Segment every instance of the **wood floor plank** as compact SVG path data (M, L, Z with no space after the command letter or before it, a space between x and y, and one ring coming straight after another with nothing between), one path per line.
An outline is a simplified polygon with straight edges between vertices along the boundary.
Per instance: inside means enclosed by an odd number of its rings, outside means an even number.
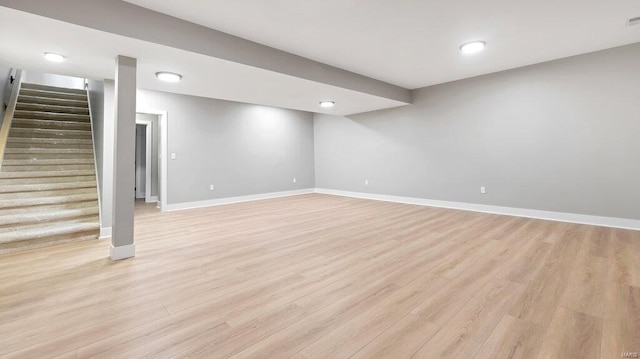
M473 357L478 359L491 358L519 358L524 359L536 357L540 348L546 329L540 326L508 315L505 315L491 334L478 353Z
M528 285L526 291L520 299L511 309L509 314L515 317L535 323L547 327L552 319L554 311L566 289L566 285L569 279L575 258L576 254L580 252L580 249L583 242L583 232L580 227L573 227L562 239L555 243L550 253L546 258L540 270Z
M591 255L589 251L585 253L582 253L577 256L575 265L573 270L567 281L567 287L560 302L560 305L573 310L603 319L604 304L606 299L607 277L608 266L606 258Z
M608 284L605 308L605 316L603 324L603 334L600 358L619 358L623 352L634 353L640 353L640 288L612 282Z
M409 358L433 335L440 329L440 327L418 316L409 313L395 323L389 328L385 330L352 356L351 358L367 359L372 358L395 358L400 359L405 358Z
M428 274L415 280L398 290L389 297L377 304L372 306L364 312L341 324L321 338L305 348L299 353L308 358L350 357L379 334L384 331L405 315L425 298L429 292L438 290L450 281L445 278Z
M577 358L594 359L600 357L600 347L602 327L602 320L589 315L573 311L562 307L558 307L556 312L544 339L538 358L543 359L554 359Z
M640 352L640 231L634 231L317 194L312 194L163 213L153 205L136 203L135 224L136 258L115 262L108 259L109 240L85 241L0 255L0 358L130 358L329 357L386 358L472 357L479 358L527 357L576 357L571 354L591 356L594 347L601 358L618 358L622 352Z
M509 306L521 295L524 289L522 285L506 281L500 280L491 283L475 294L467 304L432 337L413 355L417 358L461 358L465 357L472 358L481 347L507 311Z

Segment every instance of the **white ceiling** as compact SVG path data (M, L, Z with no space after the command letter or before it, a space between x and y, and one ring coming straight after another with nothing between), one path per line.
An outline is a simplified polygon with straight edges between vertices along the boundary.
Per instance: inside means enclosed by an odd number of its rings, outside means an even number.
M79 77L114 79L116 55L123 55L138 58L138 87L148 89L308 111L344 115L404 105L405 103L262 69L161 45L92 29L0 6L0 33L12 35L3 37L3 43L0 47L0 65L37 71ZM169 84L158 81L153 74L158 71L173 71L183 75L183 81L176 84ZM42 54L47 51L67 55L67 61L61 64L46 62ZM317 103L324 99L336 100L337 106L331 109L320 108Z
M400 86L412 89L623 45L640 41L640 26L628 27L625 23L628 18L640 16L640 0L475 0L453 1L431 0L325 0L318 2L294 0L185 0L177 1L155 0L126 0L132 3L337 67ZM473 57L461 56L457 48L461 43L478 39L486 41L488 46L485 52Z

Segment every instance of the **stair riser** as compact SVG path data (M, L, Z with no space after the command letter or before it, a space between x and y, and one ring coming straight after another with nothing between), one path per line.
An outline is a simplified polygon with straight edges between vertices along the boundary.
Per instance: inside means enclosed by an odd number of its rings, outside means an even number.
M36 139L74 139L91 140L92 136L91 131L81 130L64 130L42 129L31 129L11 128L9 136L13 138Z
M92 140L88 139L57 139L35 138L22 138L10 137L7 141L7 148L60 148L73 149L77 148L84 149L92 149Z
M37 212L11 215L2 217L0 217L0 229L20 225L25 225L39 223L49 223L64 220L64 221L81 219L94 218L99 214L96 207L81 209L47 213Z
M43 91L38 90L28 89L21 87L20 91L20 95L36 97L41 97L59 99L79 101L87 101L86 95L80 94L72 94L55 92Z
M18 98L18 103L23 103L38 104L60 106L64 106L84 108L88 108L88 103L85 98L85 100L69 100L57 98L47 97L27 96L20 94Z
M91 154L93 153L92 149L78 149L74 148L66 149L61 148L57 149L21 148L5 148L5 154Z
M44 120L22 119L15 119L12 121L11 128L12 130L17 129L42 129L65 130L70 130L91 131L91 124L87 122L58 121L54 120Z
M67 189L96 188L96 181L85 181L87 182L55 183L27 184L22 184L4 185L0 186L0 194L7 193L29 192L36 191L46 191Z
M90 122L90 119L88 115L65 114L61 113L38 112L32 111L20 111L16 110L14 113L14 118L33 119L58 120L68 120L78 122Z
M80 182L95 181L95 177L92 173L91 175L77 176L46 177L25 178L0 178L0 186L11 185L32 184L53 183L51 184L60 183L73 183ZM0 176L1 177L1 171Z
M84 170L62 171L38 171L16 172L0 172L0 179L18 179L33 178L56 177L62 177L67 176L71 177L80 176L95 176L95 172L92 168L92 170Z
M44 85L32 83L23 82L21 85L21 89L26 89L43 91L47 91L59 93L65 93L82 95L86 95L86 90L82 89L59 87Z
M57 204L48 204L38 205L23 207L4 209L0 209L0 217L8 216L23 213L27 213L48 211L52 212L59 211L79 209L93 208L97 206L97 201L93 200L86 201L81 201Z
M66 106L46 105L42 104L38 104L22 103L18 102L16 105L16 110L21 111L34 111L54 113L74 114L83 115L89 115L89 108L83 108Z
M38 172L61 171L66 171L89 170L93 170L96 168L92 165L74 165L76 164L68 165L45 165L41 166L37 165L29 165L17 166L5 165L3 164L2 168L2 172Z
M52 197L65 196L85 194L93 194L96 192L96 188L78 188L74 189L47 190L23 192L5 193L0 193L0 200L19 199L35 198L46 197Z
M52 197L32 198L20 199L14 199L0 200L0 209L15 208L51 204L59 204L76 202L93 200L97 201L97 194L81 194L79 195L66 196Z
M59 235L75 233L79 230L72 227L67 229L63 227L59 228L49 228L43 225L38 228L26 228L29 230L23 230L19 226L18 230L0 229L1 236L0 243L19 241L41 238L54 235ZM84 232L88 229L94 229L99 230L99 225L95 216L74 220L63 221L65 225L81 224L85 225L80 227Z
M93 161L93 155L89 153L90 154L57 154L53 153L51 154L5 154L4 160L3 164L8 164L7 162L10 160L55 160L57 159L64 160L68 159L89 160Z
M37 160L33 159L13 159L5 158L3 162L3 166L36 166L59 165L93 165L93 159L89 158L85 159L73 158L63 159L65 158L41 159Z

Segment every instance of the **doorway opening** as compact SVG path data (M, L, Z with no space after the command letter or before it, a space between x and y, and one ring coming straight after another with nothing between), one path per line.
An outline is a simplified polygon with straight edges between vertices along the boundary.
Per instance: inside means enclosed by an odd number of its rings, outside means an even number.
M143 201L147 203L160 203L160 180L159 131L160 121L158 115L138 113L136 117L135 165L135 199L138 201Z

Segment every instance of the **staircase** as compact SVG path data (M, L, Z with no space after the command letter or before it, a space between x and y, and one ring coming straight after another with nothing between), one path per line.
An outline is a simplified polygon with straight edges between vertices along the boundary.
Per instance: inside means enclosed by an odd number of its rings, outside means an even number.
M86 91L81 90L22 83L7 142L4 159L0 171L0 253L98 237L99 233L99 217L91 125Z

